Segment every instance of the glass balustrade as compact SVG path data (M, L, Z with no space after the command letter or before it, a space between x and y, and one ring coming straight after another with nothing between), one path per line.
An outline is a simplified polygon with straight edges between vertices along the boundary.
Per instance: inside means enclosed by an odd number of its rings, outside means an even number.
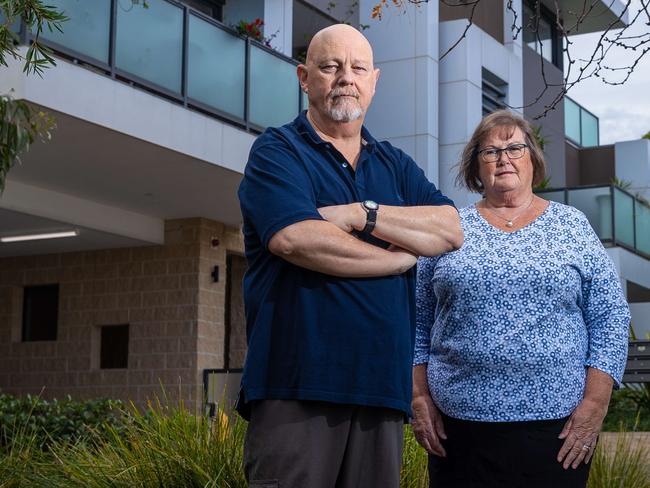
M634 248L634 198L630 195L614 187L614 208L615 234L617 241Z
M598 118L571 99L565 96L564 103L565 135L573 142L582 147L591 147L599 145L599 122Z
M299 87L296 72L296 67L292 64L280 60L275 56L267 51L256 46L251 46L250 103L249 113L251 122L262 127L283 125L291 121L299 111Z
M236 37L211 23L191 14L189 22L188 69L188 96L192 99L243 120L244 116L246 43L243 39Z
M597 235L604 242L620 245L650 257L650 204L643 199L634 196L614 186L591 186L593 187L539 190L535 193L542 198L568 204L583 212L586 216ZM563 201L566 194L567 202Z
M41 40L55 51L83 61L125 79L134 81L152 91L164 94L248 128L262 129L268 126L278 126L290 121L298 115L300 104L306 104L306 97L302 97L295 72L296 62L282 55L263 48L254 41L242 38L230 29L190 8L169 0L148 0L146 9L143 3L126 0L52 0L48 3L62 12L70 19L62 24L63 32L41 32ZM16 30L21 26L17 21Z
M41 32L41 39L55 43L70 50L108 65L109 59L111 0L49 0L47 4L62 12L69 19L61 24L63 33L55 29L51 31L46 28Z
M635 217L636 239L636 248L640 251L650 256L650 206L639 200L635 200Z
M181 92L183 45L183 8L163 0L148 0L148 8L143 8L138 4L118 0L115 62L118 69L178 94Z

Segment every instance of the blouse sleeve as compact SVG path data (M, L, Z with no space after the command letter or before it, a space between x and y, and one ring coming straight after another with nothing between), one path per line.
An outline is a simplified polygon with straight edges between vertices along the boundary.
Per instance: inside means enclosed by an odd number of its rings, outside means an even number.
M630 314L628 305L620 284L615 267L599 239L583 215L583 224L586 237L585 256L585 273L582 284L582 302L581 307L588 334L588 350L586 366L596 368L610 375L614 380L616 388L620 386L625 368L627 356Z
M431 329L434 323L435 311L437 300L434 291L433 283L434 269L439 257L423 257L418 260L417 267L416 302L416 331L415 342L414 365L429 363L429 358Z

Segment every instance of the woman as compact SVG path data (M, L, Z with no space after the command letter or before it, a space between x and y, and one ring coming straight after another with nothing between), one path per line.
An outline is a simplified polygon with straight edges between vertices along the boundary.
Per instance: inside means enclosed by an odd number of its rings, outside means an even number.
M421 259L418 266L416 350L414 364L413 430L419 443L428 451L431 487L585 487L591 459L613 387L620 384L626 361L629 311L613 265L584 215L574 208L539 198L531 189L544 178L544 158L528 124L522 117L503 110L484 117L464 150L459 178L470 190L483 194L483 200L460 211L466 241L460 250L432 258Z

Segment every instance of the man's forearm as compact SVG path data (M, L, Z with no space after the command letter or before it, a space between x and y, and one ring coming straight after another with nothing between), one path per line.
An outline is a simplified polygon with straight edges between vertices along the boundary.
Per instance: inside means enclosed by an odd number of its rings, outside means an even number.
M289 226L275 234L269 244L269 250L273 253L293 264L315 271L335 276L355 278L385 276L403 273L415 265L416 257L404 251L390 251L364 242L343 231L327 221L307 220Z
M438 206L423 206L403 207L380 205L376 218L376 222L372 235L397 246L410 251L419 256L434 256L460 248L463 242L463 235L458 213L454 207L448 205ZM318 208L318 210L324 218L346 232L363 230L366 224L367 214L360 203L344 204Z
M420 256L433 256L461 248L463 241L463 235L457 210L450 205L438 206L399 207L382 205L379 209L375 228L372 235L395 245L411 251Z

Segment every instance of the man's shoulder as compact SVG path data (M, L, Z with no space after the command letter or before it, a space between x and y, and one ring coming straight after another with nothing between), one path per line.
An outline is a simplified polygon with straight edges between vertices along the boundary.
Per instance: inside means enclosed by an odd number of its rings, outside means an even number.
M269 127L255 140L251 149L251 152L257 151L266 148L287 148L291 147L295 140L299 135L293 123L290 123L280 127Z

